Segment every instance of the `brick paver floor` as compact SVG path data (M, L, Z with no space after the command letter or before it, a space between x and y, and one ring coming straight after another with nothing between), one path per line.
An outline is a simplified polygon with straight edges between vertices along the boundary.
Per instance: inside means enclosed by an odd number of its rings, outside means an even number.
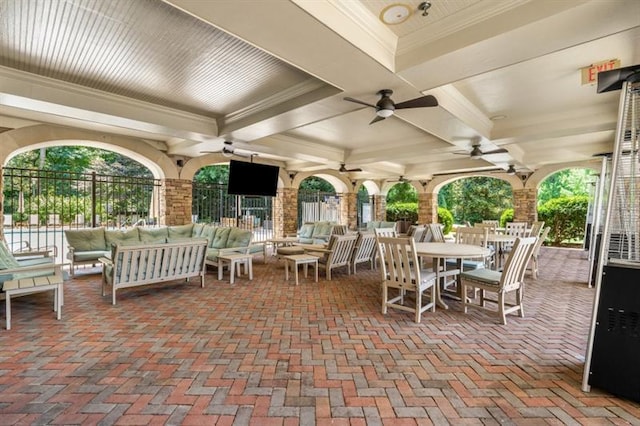
M507 326L498 325L496 318L478 310L464 315L456 301L450 309L424 313L421 325L412 322L413 314L393 310L382 316L378 272L359 267L357 276L337 271L332 281L285 282L283 266L273 259L266 265L255 261L254 280L218 281L211 271L202 290L196 281L120 291L116 307L100 295L100 275L90 268L66 283L62 321L57 321L51 311L50 295L43 293L14 300L12 331L0 330L0 424L104 424L145 425L149 424L256 425L481 425L504 424L527 425L571 425L640 424L640 405L594 389L588 394L580 390L587 336L594 292L586 287L587 265L583 251L543 248L539 280L529 279L525 300L526 318L509 317Z

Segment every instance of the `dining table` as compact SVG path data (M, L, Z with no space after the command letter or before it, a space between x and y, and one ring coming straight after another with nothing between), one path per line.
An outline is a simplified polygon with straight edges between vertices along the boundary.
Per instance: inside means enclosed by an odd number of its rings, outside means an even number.
M462 263L463 259L483 259L491 255L490 249L479 246L468 244L461 244L450 242L420 242L415 244L416 252L419 257L429 257L433 259L434 269L436 276L437 285L435 287L436 291L435 298L436 304L444 309L448 309L448 305L442 300L443 293L459 299L462 297L461 290L462 292L461 278L459 273L456 278L457 283L455 292L449 292L441 288L440 277L440 268L436 266L441 264L441 259L457 259L457 268L461 271L463 270Z

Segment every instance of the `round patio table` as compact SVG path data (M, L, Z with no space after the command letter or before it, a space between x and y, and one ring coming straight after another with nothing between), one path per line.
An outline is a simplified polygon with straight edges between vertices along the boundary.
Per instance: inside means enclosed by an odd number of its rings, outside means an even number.
M434 265L438 265L441 259L457 259L458 267L462 272L462 259L484 258L490 255L490 250L476 245L451 243L427 242L415 243L416 251L419 256L430 257L434 259ZM448 309L448 305L443 301L441 296L439 268L435 268L438 285L435 286L436 290L436 303L444 309ZM455 296L461 299L461 278L459 273L456 279L457 283Z

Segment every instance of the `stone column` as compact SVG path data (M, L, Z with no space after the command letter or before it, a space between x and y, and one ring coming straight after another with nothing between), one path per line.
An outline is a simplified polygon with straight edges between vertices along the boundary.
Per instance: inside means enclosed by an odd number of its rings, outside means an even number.
M537 188L526 188L522 189L513 189L514 211L514 215L513 222L526 222L530 224L537 220Z
M438 209L437 197L437 193L418 193L418 224L434 223L438 223L437 207Z
M274 226L274 237L281 237L288 234L296 234L298 227L298 192L297 188L282 188L275 199Z
M373 221L386 221L386 196L380 195L374 195L373 198L375 208Z
M357 230L357 193L349 192L347 193L343 193L341 199L341 216L343 224L347 225L349 230Z
M159 191L160 208L159 217L159 223L162 225L171 226L188 224L192 222L192 181L188 180L174 179L164 179Z

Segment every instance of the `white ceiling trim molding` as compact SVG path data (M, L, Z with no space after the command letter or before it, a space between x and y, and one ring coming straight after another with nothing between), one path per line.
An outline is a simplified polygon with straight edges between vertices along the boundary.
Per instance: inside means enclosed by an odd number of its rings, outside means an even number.
M440 106L471 128L475 130L480 135L486 138L490 138L493 122L479 109L465 97L452 85L445 85L423 93L430 94L436 97Z
M323 164L326 169L326 161L343 162L345 153L343 149L333 147L316 143L282 134L278 134L260 140L249 145L253 148L254 146L258 150L268 148L271 153L295 159Z
M309 0L291 0L298 6L366 53L391 71L395 71L395 58L398 39L396 35L381 22L359 1L329 0L325 1Z
M127 98L44 77L18 71L0 66L0 105L30 110L118 127L172 136L202 140L217 134L218 129L215 119Z

